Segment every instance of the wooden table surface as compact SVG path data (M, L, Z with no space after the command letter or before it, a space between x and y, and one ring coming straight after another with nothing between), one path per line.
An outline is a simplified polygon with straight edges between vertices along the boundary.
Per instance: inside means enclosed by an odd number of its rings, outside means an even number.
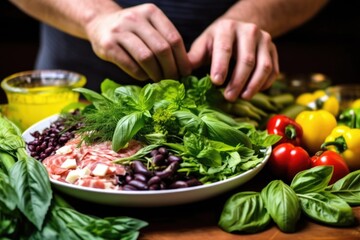
M233 194L240 191L250 190L257 191L263 187L270 181L266 175L266 171L262 171L261 173L249 182L230 192L210 199L194 203L177 206L150 208L132 208L100 205L86 202L72 198L63 195L67 201L75 207L79 211L88 214L93 214L101 217L112 216L126 216L138 218L146 221L150 224L141 230L139 240L170 240L174 239L179 240L204 240L208 239L223 240L237 239L258 240L297 240L360 240L360 207L352 207L356 218L356 226L345 228L339 228L323 225L312 221L303 215L299 221L296 233L282 233L275 225L271 225L268 229L262 232L254 234L233 234L225 232L218 227L217 224L225 201Z

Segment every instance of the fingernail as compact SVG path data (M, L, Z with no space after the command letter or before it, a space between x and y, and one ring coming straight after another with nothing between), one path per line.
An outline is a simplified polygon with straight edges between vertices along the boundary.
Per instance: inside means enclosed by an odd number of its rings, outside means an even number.
M216 74L213 79L214 84L222 84L222 76L220 74Z
M250 93L247 89L246 91L242 93L241 97L244 99L249 99L247 100L251 99L252 96L251 91Z
M237 96L234 95L234 93L233 89L226 89L225 93L224 91L225 98L229 101L233 101L235 100Z

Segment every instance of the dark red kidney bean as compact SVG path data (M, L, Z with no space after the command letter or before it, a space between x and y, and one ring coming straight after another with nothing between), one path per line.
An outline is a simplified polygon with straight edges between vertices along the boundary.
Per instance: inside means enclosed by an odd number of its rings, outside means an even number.
M152 161L155 165L156 166L160 166L164 165L165 161L165 156L161 154L156 154L158 155L153 156Z
M181 163L182 162L182 158L178 156L173 155L169 155L167 159L169 163L170 161L170 163L173 162L177 162Z
M194 178L187 180L186 182L190 188L190 186L195 186L202 185L202 184L198 179Z
M150 153L150 157L151 155L152 157L158 154L158 150L157 149L153 149Z
M145 175L146 176L150 176L151 174L143 163L139 160L136 160L131 163L131 166L135 173L140 173Z
M171 177L173 173L171 171L167 171L163 170L164 171L156 171L155 174L157 176L161 179L166 179L170 177L170 175Z
M148 181L147 180L147 177L144 175L140 173L135 173L134 175L134 179L144 182Z
M131 180L128 184L135 187L139 190L147 190L148 188L147 184L144 183L144 182L134 179L132 180Z
M181 180L177 181L176 181L170 185L170 188L175 189L180 188L184 188L188 187L188 184L184 181L179 181Z
M158 152L166 157L168 154L169 153L167 148L163 147L159 147L161 148L158 148Z
M150 185L148 189L151 190L160 190L160 185L158 184L153 184L151 185Z
M127 183L131 181L132 179L133 181L133 177L132 176L128 174L128 175L125 176L125 180Z
M147 184L150 186L154 184L157 184L161 182L161 178L158 176L154 176L152 177L148 180Z
M139 190L137 188L131 185L127 184L123 186L123 190L134 191Z
M48 156L52 153L54 149L52 148L54 147L47 147L49 148L45 149L44 153Z

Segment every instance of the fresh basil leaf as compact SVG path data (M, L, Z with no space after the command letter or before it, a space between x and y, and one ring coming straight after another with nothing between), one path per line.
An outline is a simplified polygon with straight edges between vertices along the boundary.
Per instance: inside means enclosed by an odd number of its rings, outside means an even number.
M236 127L239 126L239 123L231 116L219 111L213 109L207 108L203 108L199 114L200 118L202 116L207 116L216 119L229 125L230 126Z
M106 98L113 102L118 102L118 98L116 94L115 93L115 89L122 86L118 83L109 79L105 79L101 84L100 89L101 87L101 94Z
M13 152L17 151L17 149L21 148L25 148L25 143L21 136L21 133L18 127L13 123L5 117L0 115L0 151L3 151L14 155L15 153Z
M319 166L315 167L299 172L293 179L290 186L297 194L301 194L317 192L324 190L327 187L332 175L333 170L333 166L327 166L323 165L325 166Z
M263 198L266 207L272 219L283 232L294 232L298 221L301 214L301 210L299 200L296 194L293 189L280 180L272 180L261 192L261 197Z
M144 116L142 112L134 112L130 114L125 116L119 120L117 124L113 135L112 142L112 149L116 152L123 148L136 134L144 125L145 123Z
M133 85L125 85L127 86L122 86L115 89L115 93L119 98L119 99L122 103L130 108L134 111L141 111L139 107L140 98L141 94L141 87Z
M216 167L221 166L222 162L222 157L219 152L215 149L208 147L206 147L199 152L196 157L197 157L199 162L207 166L212 167Z
M27 159L16 162L10 171L10 175L11 183L17 195L17 205L20 210L27 218L31 222L35 225L37 229L41 229L43 223L47 212L49 208L52 197L52 191L49 180L47 171L43 165L38 161L33 158L29 157Z
M213 118L206 116L202 116L201 119L205 124L209 138L213 140L223 142L227 144L232 146L243 145L247 147L251 147L251 143L250 140L247 135L240 131L235 128L232 127L223 122L217 120Z
M221 214L220 219L218 223L219 227L228 232L233 232L237 231L241 232L254 233L262 231L267 228L271 220L270 216L265 207L262 199L259 193L255 192L241 192L231 196L226 202Z
M189 131L193 133L201 133L203 130L203 124L201 119L196 115L190 111L181 110L173 113L173 114L178 120L179 124L185 128Z
M317 221L327 224L335 226L350 226L354 224L354 216L351 207L343 200L339 197L329 192L323 191L323 192L300 194L298 194L301 203L301 207L304 213L311 218Z
M11 185L10 182L11 182L9 176L7 175L0 169L0 210L4 212L4 208L9 209L7 210L11 211L15 210L17 201L17 197L16 193L14 189Z
M147 84L141 89L139 97L139 107L141 111L149 111L153 106L155 102L156 98L156 91L154 91L154 86L151 84Z
M185 97L185 89L183 83L182 85L179 81L167 79L156 83L157 91L158 89L158 99L167 100L171 102L173 102L182 101Z
M353 205L360 205L360 170L356 170L356 171L351 172L336 182L331 186L329 186L326 190L346 201L348 204Z
M108 101L105 97L95 91L89 89L83 88L74 88L73 91L81 93L84 97L96 107L96 109L100 109L102 105L106 104L104 102Z
M186 150L186 153L190 154L191 156L195 157L204 149L206 145L206 141L204 137L203 136L199 136L191 133L187 133L184 137L184 146Z

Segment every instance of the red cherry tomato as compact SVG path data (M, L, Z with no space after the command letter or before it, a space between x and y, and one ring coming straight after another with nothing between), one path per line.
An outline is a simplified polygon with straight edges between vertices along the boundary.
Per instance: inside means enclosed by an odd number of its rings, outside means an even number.
M311 159L309 155L306 150L299 146L295 146L290 143L281 143L274 148L269 159L268 166L270 170L274 176L287 181L291 181L295 175L299 172L311 168Z
M339 153L332 151L328 150L326 151L321 151L317 152L314 156L311 157L312 165L312 167L325 165L329 165L333 166L333 174L331 179L329 183L330 185L348 174L349 174L350 171L347 165L342 157Z

